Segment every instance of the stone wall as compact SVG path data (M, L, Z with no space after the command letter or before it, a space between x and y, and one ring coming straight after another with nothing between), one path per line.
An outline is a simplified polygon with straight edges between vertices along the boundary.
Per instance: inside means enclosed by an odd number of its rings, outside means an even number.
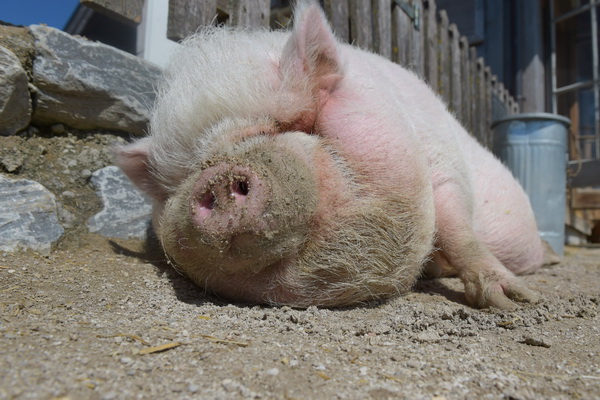
M155 94L154 89L160 77L160 68L139 58L106 45L71 36L54 28L38 25L23 27L0 25L0 250L32 249L46 253L70 231L82 232L82 225L89 231L110 237L125 238L140 238L146 234L150 204L112 164L111 147L115 144L124 143L127 138L144 135Z

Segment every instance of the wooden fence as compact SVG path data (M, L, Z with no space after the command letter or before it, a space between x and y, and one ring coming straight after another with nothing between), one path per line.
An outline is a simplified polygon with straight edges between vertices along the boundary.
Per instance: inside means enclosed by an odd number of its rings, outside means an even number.
M437 9L435 0L321 0L322 4L336 34L340 39L380 54L416 72L437 92L466 128L484 145L491 146L491 122L497 118L518 112L518 104L477 54L476 49L469 46L467 39L459 33L456 25L449 22L446 11ZM289 1L261 0L169 0L168 38L178 40L196 31L199 26L220 23L235 26L287 27L291 13ZM144 0L80 0L85 5L130 23L140 23Z

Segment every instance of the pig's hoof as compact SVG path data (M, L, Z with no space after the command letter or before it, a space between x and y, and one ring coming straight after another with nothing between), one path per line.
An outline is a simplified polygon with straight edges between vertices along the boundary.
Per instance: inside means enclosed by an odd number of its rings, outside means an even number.
M539 301L539 297L535 292L531 290L518 278L513 277L506 277L502 280L491 282L486 282L482 285L478 282L481 285L476 285L465 283L467 301L474 307L482 308L493 307L504 310L513 310L517 308L516 302L535 303Z

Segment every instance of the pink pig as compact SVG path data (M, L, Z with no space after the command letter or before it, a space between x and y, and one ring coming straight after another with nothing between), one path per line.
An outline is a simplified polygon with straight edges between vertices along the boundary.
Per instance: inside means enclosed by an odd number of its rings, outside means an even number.
M296 8L292 32L254 32L224 28L208 28L185 41L166 70L151 122L150 136L117 150L119 164L132 181L154 199L153 225L171 263L203 288L230 299L271 304L341 306L385 298L408 291L425 270L435 276L456 273L464 283L466 299L476 307L513 308L513 301L536 301L536 296L514 274L531 273L543 263L544 250L527 196L507 169L464 130L429 87L411 72L383 58L337 41L318 5L303 0Z

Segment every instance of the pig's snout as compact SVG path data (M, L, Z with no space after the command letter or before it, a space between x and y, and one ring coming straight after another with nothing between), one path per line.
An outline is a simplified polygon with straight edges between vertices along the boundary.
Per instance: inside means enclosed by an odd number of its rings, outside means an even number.
M222 163L206 169L200 174L192 197L191 210L193 223L199 230L216 236L233 235L264 228L264 222L262 218L267 202L267 185L257 174L247 167Z
M295 257L307 241L309 229L317 208L317 186L312 166L286 147L275 146L270 140L247 147L242 152L224 159L207 161L203 169L188 178L166 205L159 234L165 250L176 264L197 280L203 281L213 274L258 273L265 268L279 265L287 259Z

